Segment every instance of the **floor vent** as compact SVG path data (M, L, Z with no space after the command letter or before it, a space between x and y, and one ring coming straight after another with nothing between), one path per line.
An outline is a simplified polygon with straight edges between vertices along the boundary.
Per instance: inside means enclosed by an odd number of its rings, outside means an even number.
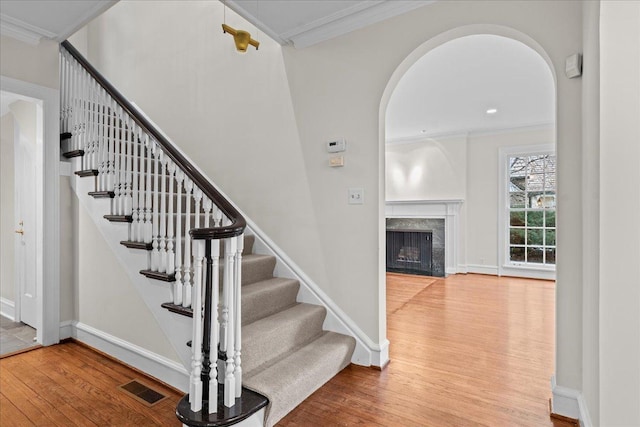
M136 380L133 380L129 382L117 387L121 390L145 405L151 407L165 399L166 396L144 384Z

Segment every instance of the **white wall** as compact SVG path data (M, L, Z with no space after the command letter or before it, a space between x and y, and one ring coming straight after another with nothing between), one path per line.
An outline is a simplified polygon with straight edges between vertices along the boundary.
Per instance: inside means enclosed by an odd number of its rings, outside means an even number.
M481 2L439 2L390 20L305 49L284 48L284 67L279 47L263 38L260 51L236 56L230 38L219 30L221 7L217 2L123 2L116 5L89 27L89 57L117 87L139 105L233 198L323 289L375 342L382 342L386 336L382 260L384 185L383 159L384 111L390 90L404 70L429 49L448 40L439 34L452 30L461 36L479 31L507 35L519 32L518 38L544 55L553 66L558 88L559 226L559 259L564 260L558 271L558 383L579 389L581 380L581 162L580 81L563 78L564 58L582 48L582 3L573 1ZM346 167L329 169L324 143L335 136L347 137ZM365 188L365 205L347 205L346 194L349 187ZM228 11L228 24L238 25L239 21ZM243 168L229 159L243 155Z
M14 254L15 229L14 182L14 115L10 112L1 117L0 160L0 297L13 302L15 297L14 266L15 259Z
M61 322L70 321L78 319L78 309L76 300L78 288L77 276L78 260L77 256L79 252L77 244L78 237L76 228L77 220L78 201L70 185L70 178L67 176L60 176L59 180L60 186L60 261L61 265L60 274L60 290L62 297L60 300L60 318Z
M75 204L78 229L75 252L77 256L77 296L77 320L100 331L104 332L179 363L180 359L150 311L130 281L126 272L105 241L91 218L76 200Z
M600 262L600 379L600 426L640 426L640 224L637 217L640 210L640 93L640 1L602 1L601 6L600 37L601 48L600 77Z
M500 183L499 153L500 148L525 145L553 144L555 140L555 129L550 127L545 129L529 130L515 130L511 132L503 132L495 134L471 135L468 142L467 197L465 202L467 217L467 261L471 272L478 266L493 269L498 267L498 237L499 233L498 212Z
M583 117L583 201L584 211L583 234L583 250L584 264L583 283L583 377L582 392L591 418L597 426L599 418L599 233L595 231L599 229L599 161L600 79L599 33L600 1L589 1L584 3L583 20L583 36L584 40L582 81L583 85L583 103L582 107Z
M331 278L327 292L375 338L384 337L384 309L379 284L384 278L380 267L383 262L383 227L381 207L384 203L384 173L380 166L383 161L384 114L389 94L404 71L431 48L448 41L452 37L478 32L514 35L506 27L521 33L520 39L550 60L557 79L558 104L559 210L559 227L565 231L559 238L559 257L564 263L558 270L558 309L562 314L559 319L558 380L565 385L580 388L581 370L581 330L581 169L579 160L581 147L580 82L564 78L564 59L582 48L581 2L566 1L546 2L458 1L436 3L384 22L305 49L285 48L285 59L313 202L322 221L320 237ZM322 157L322 142L332 135L344 135L350 143L346 167L339 171L327 169ZM347 206L344 194L349 186L364 187L367 203L363 206Z
M5 76L46 87L57 89L59 85L58 62L58 43L47 40L42 40L36 47L5 36L0 36L0 74Z
M467 159L467 140L466 135L446 138L424 138L409 142L394 142L385 144L386 156L386 201L411 200L429 200L464 199L466 191Z

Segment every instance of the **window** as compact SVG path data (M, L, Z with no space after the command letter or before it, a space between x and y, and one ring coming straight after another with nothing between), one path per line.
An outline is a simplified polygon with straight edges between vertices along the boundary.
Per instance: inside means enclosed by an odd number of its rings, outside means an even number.
M556 159L554 155L548 154L509 156L508 161L509 183L508 181L509 201L508 213L509 227L508 237L509 241L508 262L512 264L537 265L555 265L556 253Z
M556 267L556 172L556 159L554 143L539 145L503 147L499 149L499 178L498 243L499 259L498 274L554 280Z

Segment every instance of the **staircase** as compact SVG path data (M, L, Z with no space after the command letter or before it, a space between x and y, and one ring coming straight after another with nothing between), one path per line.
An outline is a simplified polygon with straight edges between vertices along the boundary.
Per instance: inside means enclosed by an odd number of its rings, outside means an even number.
M147 251L147 264L139 266L139 272L150 281L162 282L171 289L172 298L161 306L174 315L192 318L192 334L183 338L191 347L189 392L178 405L177 416L185 426L220 426L240 423L266 407L263 425L272 426L312 393L350 363L355 347L354 337L322 330L327 312L323 306L297 302L300 286L298 280L273 276L277 260L274 255L254 253L255 236L250 233L242 216L170 141L91 66L67 41L61 47L61 144L63 157L75 160L77 180L94 180L90 197L110 200L104 219L127 229L128 239L119 242L132 251Z

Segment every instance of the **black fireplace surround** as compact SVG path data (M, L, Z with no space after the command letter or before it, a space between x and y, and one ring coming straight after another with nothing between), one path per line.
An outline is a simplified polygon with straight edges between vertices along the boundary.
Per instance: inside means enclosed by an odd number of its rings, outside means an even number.
M386 231L386 270L389 272L397 272L433 276L433 232L428 230L394 229Z

